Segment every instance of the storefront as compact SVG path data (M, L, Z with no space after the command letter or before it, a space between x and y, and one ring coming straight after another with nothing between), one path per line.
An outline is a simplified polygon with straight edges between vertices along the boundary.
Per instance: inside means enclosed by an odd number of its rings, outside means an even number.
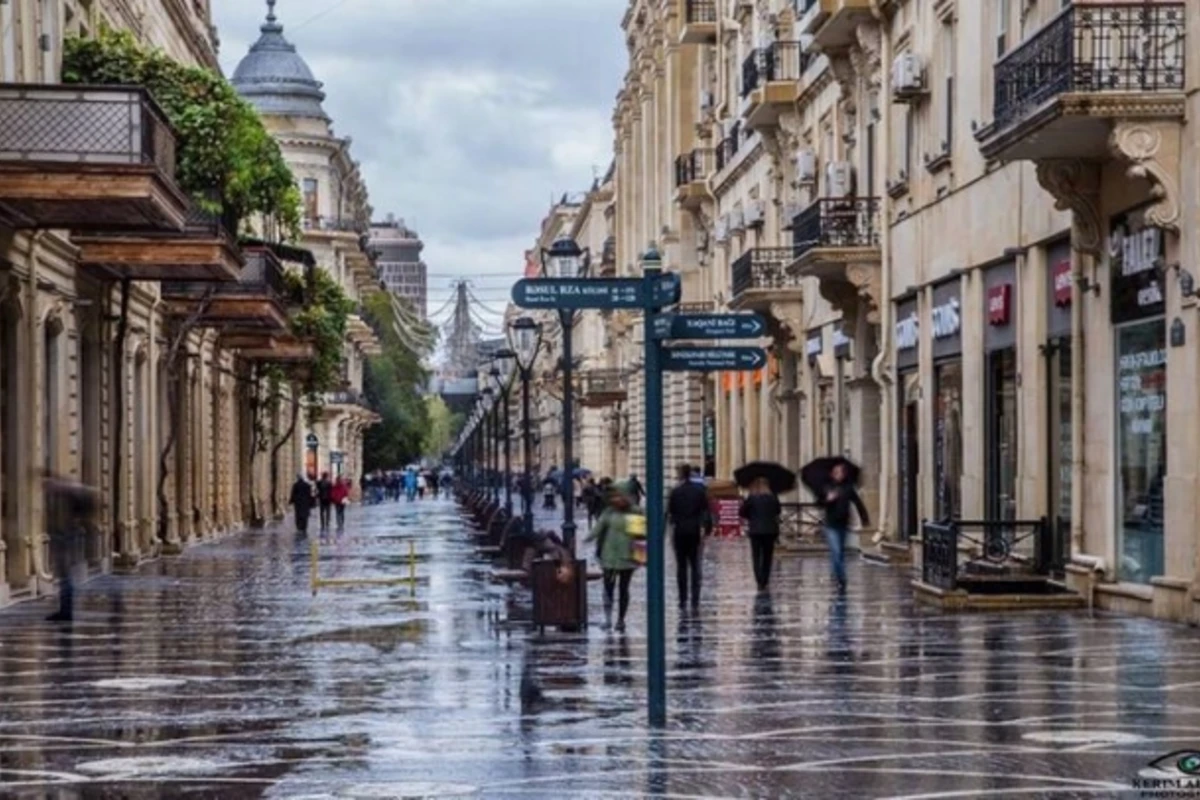
M957 278L933 287L931 309L931 348L934 361L934 511L936 519L943 520L958 517L961 510L961 482L963 467L963 452L962 431L963 405L961 314L961 281Z
M1117 417L1117 523L1118 579L1143 584L1164 571L1163 524L1164 481L1166 472L1166 329L1161 268L1165 254L1164 232L1145 223L1140 209L1114 217L1110 232L1110 276L1111 318L1115 333Z
M1070 243L1065 241L1049 246L1046 251L1047 309L1046 329L1048 338L1042 349L1045 363L1047 467L1047 506L1052 538L1051 559L1053 569L1060 569L1070 558L1070 533L1072 517L1072 481L1073 437L1071 312L1073 284Z
M897 400L898 418L897 464L898 532L902 541L907 541L918 533L919 517L919 464L920 418L919 363L920 330L916 295L896 304L895 361L897 376Z
M1017 455L1018 439L1017 416L1017 373L1016 326L1014 313L1016 274L1014 262L1005 262L988 268L983 272L985 312L984 346L985 354L985 512L987 519L1014 520L1017 516Z

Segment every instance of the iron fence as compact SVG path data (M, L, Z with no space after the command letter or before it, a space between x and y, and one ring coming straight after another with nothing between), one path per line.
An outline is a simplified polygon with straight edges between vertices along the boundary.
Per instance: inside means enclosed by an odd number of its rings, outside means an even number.
M732 265L732 294L736 298L751 290L784 288L798 285L798 279L788 275L785 270L787 266L793 258L792 248L752 248L741 255Z
M675 158L675 184L677 188L697 181L705 180L711 172L714 161L714 151L709 148L698 148Z
M794 253L796 257L816 247L878 247L880 234L879 225L879 214L880 204L878 198L820 198L794 217L792 223Z
M822 534L823 522L823 508L819 503L809 502L797 502L793 503L781 503L780 530L783 535L792 538L798 538L819 539Z
M993 117L997 128L1006 127L1052 98L1067 92L1140 92L1183 91L1185 80L1185 5L1181 3L1076 3L1068 7L1032 37L997 62L994 69Z
M164 114L145 91L139 88L56 85L10 85L0 85L0 162L44 162L102 164L155 165L166 177L174 178L176 169L176 138Z
M925 584L948 590L957 588L962 573L993 573L1005 571L1019 571L1025 574L1047 576L1053 561L1053 545L1048 521L1045 517L1030 520L1002 520L996 519L968 520L954 519L941 522L923 521L922 526L922 579Z
M719 144L715 153L715 165L716 171L720 171L732 162L740 147L741 141L741 126L740 121L734 123L730 129L729 133Z
M716 0L686 0L685 19L687 24L706 23L715 23L717 20Z

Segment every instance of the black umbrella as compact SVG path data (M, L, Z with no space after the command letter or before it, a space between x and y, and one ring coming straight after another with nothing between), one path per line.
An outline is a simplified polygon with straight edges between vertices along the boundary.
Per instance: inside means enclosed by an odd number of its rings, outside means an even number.
M801 482L812 491L815 496L820 497L833 481L832 473L835 466L842 465L845 469L847 482L851 484L857 484L861 470L855 463L841 456L832 456L815 459L802 467L799 474Z
M775 494L782 494L792 491L796 485L796 476L791 470L775 462L755 461L742 466L734 472L734 478L737 484L743 488L747 487L760 478L764 478L770 486L771 491Z

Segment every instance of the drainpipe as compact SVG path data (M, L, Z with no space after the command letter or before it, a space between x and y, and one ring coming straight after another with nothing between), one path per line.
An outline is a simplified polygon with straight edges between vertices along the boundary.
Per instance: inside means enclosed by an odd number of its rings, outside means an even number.
M42 337L38 335L41 322L38 295L39 252L47 231L38 231L31 236L28 257L28 267L26 285L27 299L26 306L29 310L27 317L27 342L26 363L32 368L37 366ZM43 561L43 538L46 534L44 524L35 530L33 504L27 500L24 506L25 545L30 549L30 559L33 575L39 582L54 583L54 576L49 574ZM29 480L37 486L28 496L40 495L42 499L42 523L46 521L48 510L45 506L41 469L36 465L31 465ZM32 414L37 408L38 383L32 374L26 382L26 406ZM24 450L28 453L40 452L33 446L34 442L26 442ZM37 425L31 425L27 430L36 431ZM43 463L46 456L43 452Z
M881 192L878 222L880 233L881 269L879 351L871 364L870 373L880 390L881 409L880 428L880 477L877 531L873 539L876 544L888 539L892 481L895 464L894 453L894 430L896 418L894 407L894 372L888 356L892 349L893 319L890 254L890 228L891 196L886 192ZM891 63L891 42L889 36L881 34L882 50L881 59L884 64ZM881 128L885 131L890 129L890 103L880 102ZM883 21L876 2L872 1L872 12L882 26ZM869 192L874 193L877 187L868 187Z

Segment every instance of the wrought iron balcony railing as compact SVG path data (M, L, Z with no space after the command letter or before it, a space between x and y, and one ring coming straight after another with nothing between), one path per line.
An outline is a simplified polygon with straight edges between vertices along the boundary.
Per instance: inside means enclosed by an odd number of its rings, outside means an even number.
M0 86L0 161L155 165L164 175L174 178L176 165L176 140L164 114L144 90L137 88L31 84Z
M743 98L767 82L799 80L805 69L810 56L806 53L798 41L776 41L767 46L754 50L742 64L742 90L741 94Z
M163 297L202 297L211 290L218 297L253 296L267 296L282 302L290 302L296 299L290 297L280 262L272 252L265 248L254 248L243 251L244 264L236 281L228 282L184 281L163 281L162 286Z
M1114 2L1097 3L1074 3L1028 40L996 63L994 70L994 123L997 129L1005 128L1053 97L1064 93L1139 92L1183 91L1184 86L1185 38L1185 3Z
M793 249L786 248L753 248L742 254L732 265L732 294L736 298L751 290L785 288L797 285L799 281L786 273L786 267L793 258Z
M715 162L715 155L713 150L709 148L698 148L678 156L675 161L675 186L678 187L706 179L712 172L712 166Z
M795 216L792 222L794 254L797 258L813 248L866 248L879 246L879 198L820 198Z
M742 135L740 122L736 122L732 127L728 136L720 142L715 153L715 167L718 172L732 162L740 147Z
M686 24L707 23L715 23L717 20L716 0L686 0L685 17Z
M317 230L343 232L360 234L365 232L366 226L358 220L347 218L318 217L314 218L306 218L303 222L303 229L308 230Z

